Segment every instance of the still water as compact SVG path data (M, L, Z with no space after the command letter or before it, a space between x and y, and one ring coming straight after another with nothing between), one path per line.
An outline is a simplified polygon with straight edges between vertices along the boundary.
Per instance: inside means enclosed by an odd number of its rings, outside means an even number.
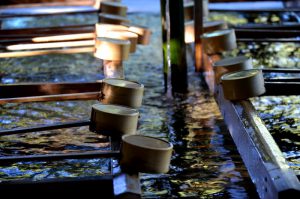
M230 136L225 127L219 110L212 96L199 86L200 82L190 63L189 84L189 93L185 95L178 95L172 99L165 96L163 92L162 61L160 22L160 16L155 14L133 14L128 17L135 23L150 26L153 32L151 44L147 46L139 46L136 53L132 54L129 60L125 62L125 75L127 79L134 80L144 84L146 89L143 104L140 110L141 116L139 122L138 133L158 137L172 142L174 147L170 173L162 175L141 174L143 198L176 198L180 197L197 198L257 198L255 189ZM99 61L90 54L75 54L73 55L52 55L0 60L0 71L2 83L24 82L32 82L93 81L101 78L102 71L99 67ZM58 153L92 150L108 150L109 146L105 138L92 133L85 127L80 127L53 131L37 132L22 135L6 136L0 138L0 152L1 156L35 154ZM79 120L89 118L92 104L97 103L96 101L69 101L67 102L33 103L23 104L10 104L2 105L0 111L0 129L4 129ZM24 178L35 180L46 178L89 176L105 174L109 172L109 160L91 159L93 160L75 160L48 162L23 162L1 165L0 170L0 180L8 180ZM79 23L89 20L95 23L95 16L77 16L66 19L51 18L56 24ZM27 18L22 21L5 21L5 26L20 24L27 27L43 23L43 17L37 21L32 18Z

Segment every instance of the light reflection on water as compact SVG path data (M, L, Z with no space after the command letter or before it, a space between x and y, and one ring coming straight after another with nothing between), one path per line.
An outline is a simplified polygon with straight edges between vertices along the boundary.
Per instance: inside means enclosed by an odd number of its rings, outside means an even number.
M0 166L0 179L7 180L12 180L31 179L34 181L45 179L55 178L72 177L76 177L91 176L109 174L110 172L110 163L109 159L102 159L74 160L69 160L58 161L46 162L18 162L13 164L3 165ZM98 166L101 165L101 167Z
M230 24L231 25L254 24L271 24L294 23L298 23L298 18L296 14L292 12L260 12L256 13L228 12L211 12L209 18L211 20L223 20Z
M253 98L252 102L260 117L264 122L267 128L272 135L290 166L299 177L300 174L300 153L299 151L300 141L299 137L300 133L300 96L264 96L262 97Z
M300 68L300 43L282 42L283 43L275 42L239 42L238 45L240 47L230 52L230 56L244 55L252 58L252 62L254 67L267 68L272 68L276 67L285 68Z
M144 134L154 136L165 137L174 144L174 152L171 163L171 168L168 174L162 175L143 175L142 179L145 198L166 197L184 197L207 198L255 198L253 186L250 182L247 172L243 165L232 141L228 133L225 129L218 109L213 99L209 95L205 95L205 91L199 92L200 87L190 87L190 93L186 96L179 96L173 100L164 99L158 107L156 105L148 108L158 110L155 121L162 125L157 126L153 123L153 130L149 129ZM196 85L200 83L196 79L192 79ZM144 124L143 116L140 123ZM154 131L160 131L159 135ZM156 99L162 99L157 96ZM148 129L150 127L146 124Z
M159 15L148 15L136 14L129 17L136 23L143 25L151 25L153 32L151 44L147 46L139 46L137 52L131 55L130 60L125 62L125 75L128 79L138 81L144 84L146 88L143 105L140 110L141 114L139 125L139 133L165 139L171 141L174 146L174 153L172 159L170 173L162 175L154 175L142 174L143 198L193 197L198 198L257 198L255 190L228 132L226 131L216 104L211 96L200 88L199 78L191 71L190 76L190 91L187 95L177 96L173 99L166 98L163 92L161 41ZM0 65L5 77L10 77L18 82L39 81L92 81L98 78L100 71L96 60L89 54L78 54L74 55L55 55L13 59L2 59ZM2 155L19 154L37 154L89 150L107 149L107 143L99 144L102 137L89 132L86 127L60 130L22 135L0 137L0 147ZM36 103L22 104L8 104L1 107L0 119L1 123L0 129L41 124L80 120L89 118L91 106L96 101L74 102L67 102ZM55 177L93 175L107 173L108 164L99 160L83 160L77 161L70 160L66 161L44 162L35 162L35 164L18 163L11 165L3 165L0 169L0 179L29 178L38 179L46 177Z

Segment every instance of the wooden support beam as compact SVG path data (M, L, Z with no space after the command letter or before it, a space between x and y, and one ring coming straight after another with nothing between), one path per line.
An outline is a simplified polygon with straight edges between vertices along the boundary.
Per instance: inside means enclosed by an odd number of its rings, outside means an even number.
M102 83L100 82L70 82L56 83L52 83L48 82L46 83L42 82L44 83L29 83L7 84L0 84L0 98L15 98L19 97L42 96L49 95L70 94L84 93L93 92L100 92Z
M95 42L94 40L81 40L79 41L71 41L55 42L37 43L26 43L10 45L5 46L1 46L1 47L11 51L26 50L32 50L45 49L58 48L75 47L90 46L94 46Z
M26 97L10 98L0 99L0 104L13 103L22 103L41 102L60 101L79 100L98 100L100 97L100 92L86 92L82 93L66 94L52 95L38 96Z
M22 35L33 35L37 36L50 35L66 34L83 33L91 33L95 31L95 25L93 24L88 24L84 25L80 25L66 26L61 27L61 26L46 27L40 28L33 28L13 29L8 29L0 30L0 36L3 37L22 37Z
M18 44L22 45L23 44L35 43L50 42L58 42L67 41L86 40L90 40L94 39L95 35L94 33L80 33L76 34L65 34L59 35L41 36L37 36L30 38L31 37L25 38L6 38L4 39L0 37L0 46L3 48L7 47L14 44L16 45Z
M82 120L84 121L69 122L57 124L49 125L44 125L33 127L28 127L11 129L1 130L0 132L0 136L4 136L17 134L21 134L34 132L41 131L46 131L60 129L66 128L77 127L86 126L90 124L90 120Z

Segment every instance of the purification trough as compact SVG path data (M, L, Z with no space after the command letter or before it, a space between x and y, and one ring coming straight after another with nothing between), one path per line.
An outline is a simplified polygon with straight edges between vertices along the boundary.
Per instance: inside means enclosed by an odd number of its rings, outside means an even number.
M252 106L248 100L239 100L230 101L224 98L222 86L218 84L223 74L220 74L214 85L214 95L231 135L246 166L261 198L283 198L299 194L299 177L290 169L277 145ZM28 180L6 181L0 182L0 189L3 193L28 195L35 191L37 197L41 194L51 195L53 190L57 190L54 194L66 193L72 196L84 193L93 196L100 193L102 197L133 198L139 198L141 193L139 175L130 165L124 170L128 173L122 173L119 167L115 167L115 159L120 158L120 137L116 138L109 129L105 129L104 134L109 136L102 141L110 143L110 149L106 151L75 153L54 155L10 156L0 158L0 162L7 162L46 160L101 158L109 158L110 169L109 174L97 177L67 178L34 181ZM105 104L119 104L136 108L140 107L143 87L141 84L120 79L104 79L96 82L84 83L78 83L72 82L64 83L13 84L0 86L0 105L13 102L53 101L77 99L82 100L96 99ZM11 52L0 53L2 57L28 56L52 53L65 53L94 52L96 43L96 51L95 56L102 60L105 67L111 70L106 70L106 77L113 71L118 71L111 77L123 78L124 74L119 70L122 66L122 61L128 56L129 48L125 50L126 42L117 41L116 48L119 53L118 58L114 60L99 47L104 43L111 41L116 41L114 37L109 39L100 39L94 43L90 43L84 48L79 48L29 52ZM299 42L296 37L299 33L298 28L299 24L284 26L258 26L254 25L234 27L237 41L252 42L278 41L283 42ZM16 44L20 41L27 42L31 41L32 37L38 35L49 36L56 42L57 36L71 33L77 35L81 40L83 35L88 41L94 37L95 28L93 24L79 27L28 29L23 32L16 30L0 30L1 46L6 47L12 44ZM82 126L90 126L90 130L97 133L102 129L97 126L100 110L102 105L94 105L91 120L40 126L1 131L0 136ZM264 83L266 91L265 95L299 95L299 83L297 79L285 79L277 80L265 78ZM300 73L296 70L276 69L263 69L261 74L272 73ZM196 20L194 24L194 36L204 33L196 26L204 22ZM196 36L195 43L196 54L205 49L198 48L202 41ZM108 20L124 21L122 17L116 18L106 15L101 15ZM155 172L166 172L167 168L154 168ZM120 87L125 90L119 92L121 97L115 97L115 93L119 91ZM167 154L164 159L170 159L170 151L165 150ZM137 26L130 26L123 24L128 28L137 29ZM149 31L146 30L146 44L148 41ZM156 151L151 160L156 161ZM141 171L147 171L146 167L141 166ZM168 150L172 145L165 143ZM238 69L248 69L248 65ZM219 60L222 55L217 52ZM143 27L139 35L143 35ZM131 161L134 157L126 157ZM115 85L120 83L128 86ZM285 89L287 83L290 89ZM129 160L122 160L127 164ZM22 35L20 40L15 39ZM211 55L215 52L206 52ZM200 11L199 7L193 9ZM119 15L125 15L121 11ZM60 35L54 35L58 31ZM229 46L229 50L235 46ZM222 66L222 60L218 62ZM129 148L132 143L129 140ZM188 5L189 10L192 5ZM124 93L129 95L124 97ZM120 133L119 129L115 132ZM187 18L191 20L192 16ZM242 10L246 12L252 11Z
M292 78L284 78L288 73L299 74L299 70L295 69L285 69L277 65L276 69L253 69L251 60L244 56L227 58L223 56L227 51L231 51L236 48L236 41L243 42L299 42L299 38L298 23L283 25L267 25L249 24L237 26L233 26L234 32L224 29L227 27L220 27L214 32L203 34L202 41L198 40L199 32L197 25L203 27L202 32L205 31L207 24L195 20L195 23L191 22L186 23L186 33L189 34L189 41L195 41L195 51L197 51L197 42L202 46L203 50L199 49L198 54L206 53L200 57L205 61L202 61L205 78L208 86L213 93L232 137L256 187L258 193L261 198L282 198L293 197L299 194L300 188L299 177L296 172L291 169L275 141L251 103L248 98L263 95L273 96L286 95L299 95L299 76ZM262 12L266 12L271 10L254 10L242 8L240 11L248 13ZM196 5L200 11L203 5ZM194 18L188 17L188 21ZM230 9L225 11L234 11ZM269 78L275 76L275 78Z
M280 198L293 197L299 194L300 189L299 176L288 164L277 144L257 112L251 103L248 99L253 97L260 96L299 95L299 77L283 77L289 74L299 74L299 69L285 69L279 66L274 69L252 69L251 61L245 57L233 57L235 58L220 59L214 62L209 70L214 70L214 85L209 80L208 84L213 85L214 95L232 137L255 185L258 193L261 198ZM238 40L241 41L263 42L267 41L284 42L300 42L295 36L293 31L284 30L282 31L278 30L271 36L273 30L270 30L265 27L265 29L244 29L246 30L237 29ZM216 46L210 41L205 38L204 43L208 48L204 48L207 54L212 54L229 49L210 48ZM228 38L222 38L222 41L213 40L219 44L223 42L227 44ZM253 39L250 35L250 32L255 35ZM267 36L262 34L267 32Z

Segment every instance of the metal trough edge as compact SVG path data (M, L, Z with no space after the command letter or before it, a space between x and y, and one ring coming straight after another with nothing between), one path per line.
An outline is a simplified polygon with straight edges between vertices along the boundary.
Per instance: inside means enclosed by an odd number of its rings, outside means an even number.
M293 170L288 166L282 153L263 123L256 113L253 106L248 100L233 102L224 99L222 87L219 84L217 87L215 97L226 124L249 173L251 178L255 185L260 198L270 198L274 199L279 198L285 198L294 196L300 193L300 184L298 179Z

